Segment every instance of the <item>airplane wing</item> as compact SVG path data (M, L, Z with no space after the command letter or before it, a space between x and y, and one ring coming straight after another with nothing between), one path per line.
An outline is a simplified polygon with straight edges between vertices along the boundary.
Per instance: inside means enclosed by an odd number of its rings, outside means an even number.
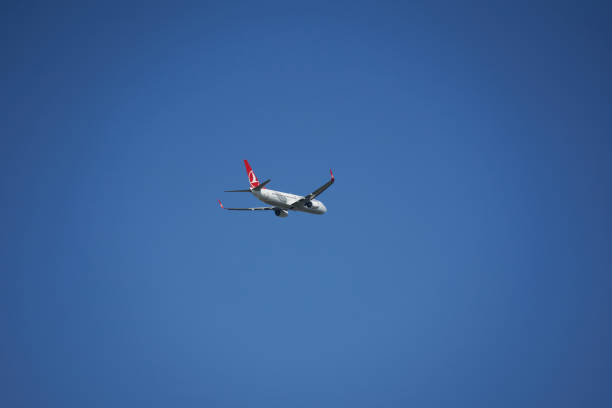
M299 200L291 204L291 207L300 206L312 200L322 193L323 192L333 184L335 180L334 177L332 170L330 168L331 179L326 183L311 193L307 195Z
M278 207L262 207L242 208L225 208L221 202L222 201L218 200L221 208L223 209L230 210L242 210L246 211L265 210L273 210Z

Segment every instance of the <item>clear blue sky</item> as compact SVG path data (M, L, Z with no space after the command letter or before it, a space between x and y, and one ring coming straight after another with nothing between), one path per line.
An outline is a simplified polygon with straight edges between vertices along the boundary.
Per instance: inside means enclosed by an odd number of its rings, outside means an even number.
M1 148L0 406L5 407L519 407L612 407L612 192L612 56L611 12L604 2L468 2L333 2L307 2L203 3L60 5L55 3L2 5ZM297 213L281 220L270 213L232 213L218 209L217 198L234 207L259 205L252 196L221 191L248 187L242 160L248 158L260 179L272 178L271 188L305 195L326 181L333 167L337 182L321 196L329 211L323 217Z

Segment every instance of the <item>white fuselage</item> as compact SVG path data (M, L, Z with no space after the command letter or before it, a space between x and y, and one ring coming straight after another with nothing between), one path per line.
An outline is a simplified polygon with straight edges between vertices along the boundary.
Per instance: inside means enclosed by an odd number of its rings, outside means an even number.
M284 209L288 209L290 208L293 210L316 214L324 214L327 210L324 204L320 201L315 199L311 200L312 206L310 208L304 205L297 205L292 208L291 207L292 204L303 198L304 197L293 194L263 188L259 191L252 191L252 194L261 201L267 204L275 206Z

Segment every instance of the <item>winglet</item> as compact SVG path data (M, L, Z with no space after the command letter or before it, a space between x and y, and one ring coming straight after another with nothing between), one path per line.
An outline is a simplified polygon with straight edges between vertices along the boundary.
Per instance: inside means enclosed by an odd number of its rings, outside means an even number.
M218 200L219 204L222 209L224 209L223 205L220 200Z
M334 181L334 176L332 171L330 168L331 180Z

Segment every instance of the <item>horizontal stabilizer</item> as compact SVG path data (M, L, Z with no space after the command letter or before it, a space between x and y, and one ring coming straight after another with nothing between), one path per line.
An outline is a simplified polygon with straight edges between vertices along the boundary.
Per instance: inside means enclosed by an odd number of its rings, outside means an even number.
M267 184L272 180L269 179L265 181L252 189L254 191L259 191Z

